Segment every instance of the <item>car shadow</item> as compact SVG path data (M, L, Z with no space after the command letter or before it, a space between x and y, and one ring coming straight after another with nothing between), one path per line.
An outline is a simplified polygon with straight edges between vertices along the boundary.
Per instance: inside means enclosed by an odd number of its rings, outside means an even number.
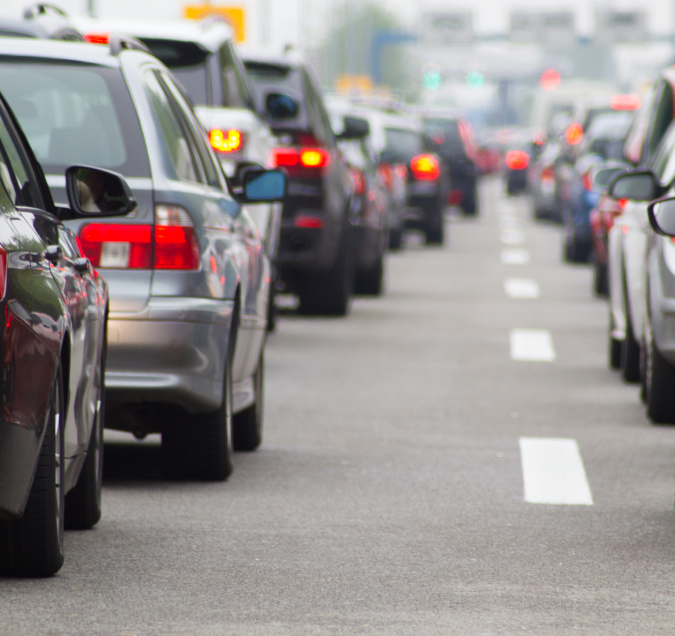
M135 441L106 443L104 449L103 484L114 482L150 481L157 481L162 479L161 472L160 445L134 442Z

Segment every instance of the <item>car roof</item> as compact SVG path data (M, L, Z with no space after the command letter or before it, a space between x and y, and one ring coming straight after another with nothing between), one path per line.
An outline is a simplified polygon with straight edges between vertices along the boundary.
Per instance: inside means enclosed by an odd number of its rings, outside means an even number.
M239 46L238 49L241 59L245 62L254 62L263 63L291 68L299 68L307 64L302 54L293 48L281 50L270 48L256 48L244 46Z
M0 56L7 57L34 58L79 62L111 67L119 67L119 58L112 54L109 46L83 43L25 38L1 37L0 42Z
M224 20L212 17L201 20L186 20L108 19L90 18L76 15L72 20L76 27L85 34L89 33L104 32L127 35L139 38L170 40L197 43L203 48L213 51L218 50L223 43L234 39L232 27Z

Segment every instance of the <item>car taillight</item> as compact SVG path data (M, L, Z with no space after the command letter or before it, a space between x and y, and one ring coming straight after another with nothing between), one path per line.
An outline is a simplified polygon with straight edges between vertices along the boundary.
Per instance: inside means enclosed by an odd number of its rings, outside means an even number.
M447 203L451 206L461 205L464 198L464 193L460 190L455 189L450 191L448 195Z
M411 170L415 179L422 180L434 181L438 179L440 175L440 168L437 160L433 155L424 154L416 156L412 159L410 164Z
M554 171L552 167L548 167L543 170L542 171L540 175L540 180L543 181L552 181L556 178L555 177Z
M270 162L271 167L293 167L298 165L299 161L299 152L294 148L280 148L276 148L271 151Z
M109 33L86 33L82 36L86 42L94 44L109 44Z
M309 168L320 168L328 165L329 160L329 156L327 152L321 149L315 148L305 148L300 151L299 158L300 165Z
M323 220L321 217L313 215L306 215L300 214L295 217L294 221L294 225L299 228L319 229L323 228Z
M390 191L393 189L394 183L394 171L391 165L387 164L380 164L378 167L378 171L381 180L385 188Z
M82 225L78 237L82 252L91 262L94 267L114 269L154 269L189 270L199 269L200 255L197 238L192 221L187 211L176 206L158 205L155 209L155 225L110 224L94 223Z
M7 280L7 254L4 248L0 247L0 300L4 299L6 294Z
M582 126L576 122L572 122L567 128L565 134L565 139L569 145L578 145L582 141L584 134Z
M159 205L155 207L155 250L154 269L193 270L199 269L200 257L199 247L193 223L187 211L177 206Z
M529 164L529 156L525 151L519 150L512 150L506 153L505 162L507 167L512 170L525 170Z
M590 171L588 171L582 174L582 183L584 187L587 191L592 191L592 182L591 178Z
M303 148L299 149L291 147L280 147L272 150L270 157L270 166L286 168L289 174L296 174L299 172L306 175L310 175L316 171L329 165L330 155L325 150L318 148Z
M83 253L91 262L94 267L121 269L150 269L152 264L152 225L132 225L92 223L81 226L79 234L80 243Z
M349 169L350 176L353 182L354 190L354 194L359 196L364 194L366 190L366 180L363 171L353 168Z
M215 151L223 153L229 153L243 150L246 139L246 135L240 131L235 129L225 130L217 129L209 130L209 140L212 147Z
M642 104L639 95L628 94L626 95L616 95L612 97L610 104L613 110L626 110L631 111L640 109Z

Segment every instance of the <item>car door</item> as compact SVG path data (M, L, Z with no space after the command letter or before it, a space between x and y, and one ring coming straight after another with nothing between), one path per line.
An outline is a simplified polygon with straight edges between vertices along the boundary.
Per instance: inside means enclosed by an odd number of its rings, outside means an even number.
M80 257L72 232L63 226L49 209L49 205L38 183L39 168L33 165L19 143L16 132L4 127L0 131L0 140L5 148L9 148L8 156L21 187L21 197L17 210L42 249L33 255L31 266L34 275L41 277L49 276L58 286L68 314L71 331L67 404L68 423L65 429L66 459L70 460L86 450L96 409L95 369L101 350L100 338L102 326L101 311L96 295L89 293L87 278L90 284L94 284L89 269L77 269L76 262Z

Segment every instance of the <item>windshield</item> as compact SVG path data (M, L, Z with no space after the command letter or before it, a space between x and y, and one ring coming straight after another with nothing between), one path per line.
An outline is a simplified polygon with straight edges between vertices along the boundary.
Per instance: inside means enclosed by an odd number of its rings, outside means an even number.
M148 158L141 130L135 110L120 70L72 64L39 64L10 61L0 58L0 90L6 98L20 123L43 170L49 174L63 174L67 167L77 164L91 165L114 170L127 176L150 177Z
M385 131L386 142L385 151L391 152L398 158L406 161L419 154L426 152L421 134L413 130L409 130L392 128L386 128Z

